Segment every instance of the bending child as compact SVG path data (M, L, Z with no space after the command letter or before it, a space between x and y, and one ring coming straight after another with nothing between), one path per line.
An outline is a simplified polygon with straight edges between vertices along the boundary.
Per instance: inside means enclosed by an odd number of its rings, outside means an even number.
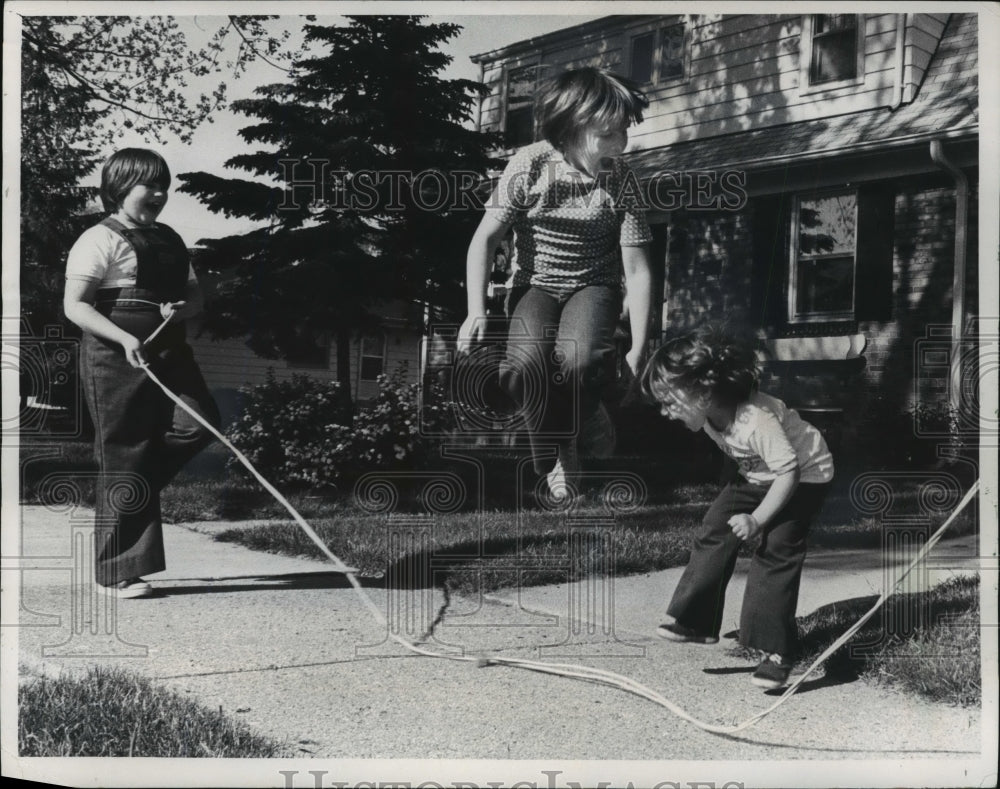
M142 575L165 570L159 492L189 460L213 439L211 433L175 404L140 369L147 361L166 386L215 426L219 422L218 411L186 341L184 321L202 310L202 296L184 243L176 232L156 220L167 200L170 172L160 154L144 149L122 149L111 156L102 169L101 198L108 217L82 234L68 254L64 307L67 318L83 329L81 372L84 393L95 427L95 452L100 471L96 507L96 581L121 598L147 597L153 591ZM129 485L128 502L111 495L113 486ZM143 343L166 319L170 321L148 345Z
M634 375L639 371L648 337L652 284L648 246L652 238L641 204L623 199L638 183L622 159L629 125L640 122L648 102L631 81L594 67L565 71L542 91L536 105L536 117L543 140L522 148L509 160L469 247L467 262L468 315L459 332L459 351L467 350L484 332L486 283L497 245L512 227L515 233L512 286L505 308L511 324L506 354L500 369L500 384L523 415L537 473L547 475L548 488L557 499L570 494L581 448L596 456L609 456L614 450L614 430L602 401L602 389L614 380L614 333L621 310L623 268L632 338L626 360Z
M690 431L703 430L723 451L737 462L742 479L726 486L711 505L696 536L691 556L667 610L668 620L657 629L658 635L677 642L717 643L722 621L725 590L732 575L741 541L759 539L747 579L739 627L739 643L767 653L750 680L759 687L774 688L786 685L797 648L796 608L810 522L822 504L834 472L832 457L820 432L779 400L757 390L758 374L755 353L712 330L701 330L669 341L656 351L642 374L642 391L660 404L663 416L683 422Z

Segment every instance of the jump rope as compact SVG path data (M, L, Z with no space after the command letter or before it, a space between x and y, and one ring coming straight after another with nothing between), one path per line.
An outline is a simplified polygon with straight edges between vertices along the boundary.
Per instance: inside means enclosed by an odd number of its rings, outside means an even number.
M775 703L740 723L733 725L719 725L700 720L656 691L635 680L613 672L583 665L552 663L507 657L459 655L429 650L394 633L382 611L364 591L356 576L357 570L346 565L334 554L295 508L252 464L225 436L161 382L150 368L147 361L139 365L146 375L173 401L221 441L279 503L283 505L309 538L330 561L337 571L345 575L352 587L378 624L385 628L390 638L409 651L423 656L475 664L480 667L499 665L588 681L620 689L646 699L670 711L680 718L707 732L720 735L733 735L749 728L770 714L787 701L808 678L835 652L852 638L885 603L909 574L933 548L953 522L979 490L980 483L977 479L949 517L925 543L910 563L864 615L820 655L812 663L784 692ZM168 316L158 328L142 344L150 343L171 320Z

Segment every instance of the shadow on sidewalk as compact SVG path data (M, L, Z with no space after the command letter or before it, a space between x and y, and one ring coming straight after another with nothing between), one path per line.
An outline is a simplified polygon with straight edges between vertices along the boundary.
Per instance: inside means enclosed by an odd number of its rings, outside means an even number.
M157 597L169 597L185 595L229 593L252 591L331 589L348 589L352 586L344 574L331 571L316 571L268 575L256 574L236 576L220 576L189 578L176 578L164 579L154 587ZM363 588L384 588L384 582L382 578L363 577L358 579ZM232 583L245 580L248 583Z

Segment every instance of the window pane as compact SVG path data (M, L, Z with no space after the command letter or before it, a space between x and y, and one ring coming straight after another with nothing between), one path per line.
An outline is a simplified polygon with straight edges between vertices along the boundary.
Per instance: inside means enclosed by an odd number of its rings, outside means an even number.
M855 15L843 14L839 15L814 15L811 59L810 64L810 83L816 83L852 79L857 76L857 19Z
M634 38L632 42L632 52L630 77L638 83L649 83L652 79L653 53L654 33L648 33Z
M847 254L853 257L855 250L855 231L856 197L854 193L839 195L832 195L802 200L800 204L799 255L828 255Z
M684 37L685 27L682 23L667 28L662 31L661 58L660 79L665 80L683 76L684 70Z
M517 147L531 143L534 139L534 131L533 110L531 105L515 109L508 108L505 129L507 144L512 147Z
M508 83L507 100L510 105L532 100L535 89L536 66L530 65L511 70L508 75Z
M376 380L378 376L382 374L383 368L383 361L381 357L372 357L366 356L361 358L361 365L360 374L361 380L371 381Z
M857 25L857 19L856 15L848 14L819 14L814 16L814 35L836 31L851 30L855 30Z
M363 356L373 356L381 358L383 350L383 338L376 336L362 336L362 347L361 352Z
M374 380L383 373L384 363L384 353L385 345L383 335L368 335L361 338L360 379L368 381Z
M812 313L838 313L849 312L853 309L854 263L853 257L847 258L833 258L799 261L796 296L796 313L800 315Z
M854 308L854 276L856 245L856 193L819 196L800 200L799 207L798 248L794 277L793 314L799 316L851 313Z

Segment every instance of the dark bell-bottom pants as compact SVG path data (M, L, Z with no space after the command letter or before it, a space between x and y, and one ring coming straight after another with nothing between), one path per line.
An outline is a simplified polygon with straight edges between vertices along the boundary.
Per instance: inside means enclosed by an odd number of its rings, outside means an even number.
M100 472L96 500L96 581L109 586L121 581L166 569L160 507L160 491L194 455L212 440L212 434L169 398L144 372L126 362L121 346L84 333L82 350L84 394L95 426L95 452ZM219 425L219 412L184 337L184 324L169 325L145 351L151 368L160 380L213 426ZM115 323L142 340L149 336L162 321L157 306L123 303L98 308Z
M797 647L797 627L795 619L803 563L806 556L806 539L811 521L821 506L829 485L801 483L789 501L764 530L752 557L740 616L739 641L743 646L794 657ZM758 486L741 479L726 486L708 510L696 536L690 559L672 597L667 612L681 624L703 635L718 637L721 629L726 589L734 569L741 541L733 532L727 521L735 514L752 513L767 493L768 486Z

